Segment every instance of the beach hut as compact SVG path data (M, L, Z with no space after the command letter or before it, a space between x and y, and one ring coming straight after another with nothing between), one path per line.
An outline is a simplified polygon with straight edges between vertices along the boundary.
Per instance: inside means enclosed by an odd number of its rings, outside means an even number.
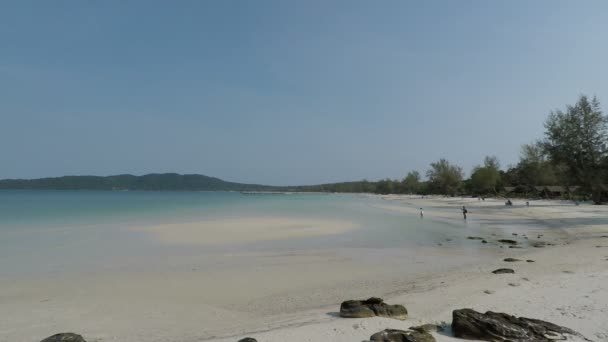
M515 192L516 188L515 186L505 186L504 188L505 194L510 194Z
M572 187L557 185L550 185L546 186L536 186L534 187L536 191L540 197L549 198L570 198L573 193L577 191L581 187L577 186L570 186Z
M551 186L545 186L545 192L549 198L561 198L565 196L569 193L568 188L564 186L560 186L555 185Z

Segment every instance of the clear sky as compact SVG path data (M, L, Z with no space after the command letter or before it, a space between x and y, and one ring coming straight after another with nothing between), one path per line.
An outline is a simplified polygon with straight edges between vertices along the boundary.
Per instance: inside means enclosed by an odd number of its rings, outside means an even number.
M410 170L426 171L429 163L444 157L468 170L492 153L505 165L517 162L519 146L542 136L544 120L550 111L575 102L579 94L597 95L608 111L608 1L310 1L0 1L0 178L24 178L67 175L167 172L200 173L233 181L273 184L305 184L362 179L401 178Z

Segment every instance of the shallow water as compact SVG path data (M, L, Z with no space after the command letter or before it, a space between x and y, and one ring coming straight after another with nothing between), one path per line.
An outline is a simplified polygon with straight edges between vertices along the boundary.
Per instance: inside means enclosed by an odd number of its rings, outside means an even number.
M383 209L378 206L383 199L368 196L325 194L245 195L233 192L137 192L65 191L0 191L0 276L65 272L104 270L131 267L145 268L153 260L158 267L159 257L182 257L194 255L214 255L230 253L280 253L310 250L415 248L435 245L440 241L462 234L463 229L475 231L475 227L468 227ZM257 218L261 217L304 218L345 220L357 224L359 228L343 234L214 246L174 246L156 241L150 236L125 228L165 223L195 222L203 220L221 220L225 218ZM470 253L475 253L478 245L465 242L463 246Z
M224 192L106 192L84 191L0 191L0 309L0 314L11 316L11 323L0 323L0 331L25 331L43 336L62 327L80 326L94 336L175 336L175 330L192 332L192 339L208 338L290 323L276 318L335 305L344 299L391 295L407 290L411 284L465 265L476 265L497 250L465 238L477 234L484 228L473 223L418 217L416 211L394 210L394 206L406 206L371 196L323 194L265 195L246 195ZM150 226L167 224L175 230L182 223L195 223L195 229L210 229L209 222L265 222L269 218L279 218L276 222L316 222L330 230L332 222L349 222L357 227L338 234L291 237L275 240L227 239L218 244L185 244L168 242L151 233ZM44 322L34 332L31 327L32 322Z

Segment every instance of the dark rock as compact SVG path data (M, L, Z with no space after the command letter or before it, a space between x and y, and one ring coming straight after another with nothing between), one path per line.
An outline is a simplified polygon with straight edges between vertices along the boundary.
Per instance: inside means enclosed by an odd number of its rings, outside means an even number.
M86 342L82 336L74 333L60 333L46 338L41 341L42 342Z
M485 341L539 342L547 342L561 339L565 340L570 336L577 336L583 338L580 334L570 329L545 321L527 318L513 316L503 313L497 313L489 311L485 313L477 312L471 309L462 309L453 311L452 329L454 336L459 338L474 339Z
M412 331L406 331L394 329L386 329L382 331L377 333L376 333L370 337L370 340L374 342L436 342L435 338L431 334L422 332Z
M531 263L536 262L533 260L528 259L530 260L526 260L526 262Z
M498 242L507 244L511 244L513 245L517 244L517 241L508 239L501 239L499 240L498 241Z
M247 337L245 338L244 338L238 341L239 342L257 342L257 340L253 338Z
M513 236L518 236L518 234L516 233L512 233Z
M384 303L381 298L370 298L366 300L350 300L342 303L340 309L340 316L346 318L359 318L372 317L376 316L393 318L403 320L405 320L407 316L407 309L402 305L391 305Z
M409 329L415 331L422 333L428 333L440 331L443 331L444 329L442 326L434 324L425 324L423 325L410 327Z
M511 274L515 273L513 269L505 268L502 268L492 271L492 273L497 274Z
M488 243L485 239L481 241L481 242L485 244Z
M467 239L474 240L483 240L483 238L482 237L472 236L468 236Z
M542 248L548 245L547 244L546 242L535 242L532 246L536 248Z
M523 247L519 246L515 246L511 245L510 247L509 245L509 248L520 249Z
M512 258L506 258L502 261L509 262L516 262L521 261L520 259Z

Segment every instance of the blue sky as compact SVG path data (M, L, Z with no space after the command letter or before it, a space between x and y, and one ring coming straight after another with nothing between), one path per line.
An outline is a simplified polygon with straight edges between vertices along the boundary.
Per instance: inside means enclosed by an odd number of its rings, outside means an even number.
M431 162L444 157L468 170L492 153L505 165L517 162L519 146L542 136L544 120L550 111L575 102L579 94L595 95L608 105L608 1L438 1L28 1L0 2L0 178L24 178L65 175L170 172L206 174L234 181L271 184L305 184L362 179L401 178L412 168L424 172Z

